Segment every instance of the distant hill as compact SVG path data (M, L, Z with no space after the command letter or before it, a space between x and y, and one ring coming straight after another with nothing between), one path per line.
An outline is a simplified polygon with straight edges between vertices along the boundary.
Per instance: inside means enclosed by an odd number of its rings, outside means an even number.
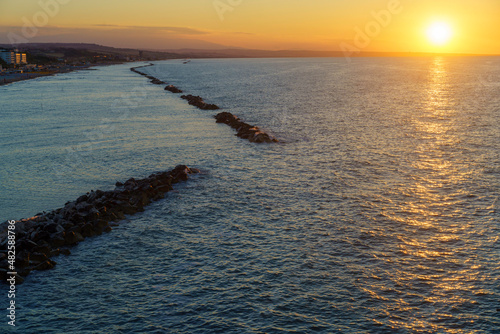
M52 59L63 59L66 61L79 61L112 60L116 61L131 60L144 60L149 61L167 59L192 58L278 58L313 57L345 57L345 53L338 51L287 50L274 51L270 50L236 49L183 49L149 50L143 49L119 48L87 43L30 43L16 45L20 50L25 51L32 55L33 59L46 62ZM436 56L432 53L372 52L360 52L349 55L351 57L405 57L428 56ZM13 46L6 44L0 44L0 48L10 48ZM454 56L453 54L446 54L449 56ZM457 54L455 56L462 56Z
M80 43L30 43L16 45L17 49L28 53L28 62L33 63L45 64L53 62L91 62L138 60L144 60L149 61L156 60L180 58L186 57L184 55L177 53L159 51L132 49L108 47L96 44ZM12 45L6 44L0 44L0 48L12 48Z
M432 56L439 55L435 53L394 52L364 52L354 53L347 55L340 51L324 51L302 50L280 50L276 51L268 50L238 49L203 50L200 49L180 49L176 50L163 50L170 52L177 52L188 56L192 58L275 58L303 58L312 57L316 58L337 57L409 57ZM445 54L449 56L465 56L462 54Z

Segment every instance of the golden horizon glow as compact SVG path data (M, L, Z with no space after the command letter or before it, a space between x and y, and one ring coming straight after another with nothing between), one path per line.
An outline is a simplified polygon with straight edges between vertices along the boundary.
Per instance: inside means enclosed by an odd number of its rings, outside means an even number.
M29 34L28 42L93 43L116 47L143 48L160 50L186 48L245 48L249 49L341 51L341 43L349 44L351 49L369 52L431 52L477 54L500 54L500 30L497 25L500 14L500 0L478 0L470 2L419 0L358 0L318 0L313 3L299 0L272 0L232 1L224 0L172 2L168 1L146 0L140 2L133 0L40 1L36 0L0 1L0 43L9 43L8 34L13 33L23 37L23 30ZM452 37L443 29L432 32L431 37L425 35L428 28L436 22L446 22L451 28ZM26 28L26 24L37 24L36 29ZM46 3L61 3L55 7L47 7Z
M453 37L453 33L452 29L450 25L444 22L436 22L429 26L426 32L429 40L433 45L438 46L443 46L447 44L451 39Z

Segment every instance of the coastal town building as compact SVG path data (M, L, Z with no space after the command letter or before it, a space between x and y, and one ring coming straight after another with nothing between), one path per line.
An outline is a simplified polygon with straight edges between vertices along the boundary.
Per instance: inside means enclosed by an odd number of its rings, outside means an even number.
M27 58L26 53L21 53L17 52L16 54L15 52L16 60L15 64L27 64Z
M0 59L4 60L7 64L11 64L15 63L15 53L9 50L0 49Z
M27 64L27 57L26 53L20 52L17 50L10 50L0 49L0 58L3 60L8 64L13 64L18 65L23 64Z

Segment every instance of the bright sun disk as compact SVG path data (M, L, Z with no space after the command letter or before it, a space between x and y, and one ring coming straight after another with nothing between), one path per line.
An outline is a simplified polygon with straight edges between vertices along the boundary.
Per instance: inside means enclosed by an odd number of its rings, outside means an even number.
M442 46L448 43L453 35L451 27L447 24L443 22L436 22L431 25L427 30L427 35L430 42L437 46Z

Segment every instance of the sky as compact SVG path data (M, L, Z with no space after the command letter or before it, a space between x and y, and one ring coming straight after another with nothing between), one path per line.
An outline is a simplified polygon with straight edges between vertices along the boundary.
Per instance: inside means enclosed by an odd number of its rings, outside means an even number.
M57 42L95 43L110 46L163 50L185 48L242 48L276 50L364 51L396 52L440 52L482 54L500 54L500 0L280 0L184 0L180 1L162 0L0 0L0 43ZM451 33L443 44L436 44L428 33L429 27L437 22L446 25Z

